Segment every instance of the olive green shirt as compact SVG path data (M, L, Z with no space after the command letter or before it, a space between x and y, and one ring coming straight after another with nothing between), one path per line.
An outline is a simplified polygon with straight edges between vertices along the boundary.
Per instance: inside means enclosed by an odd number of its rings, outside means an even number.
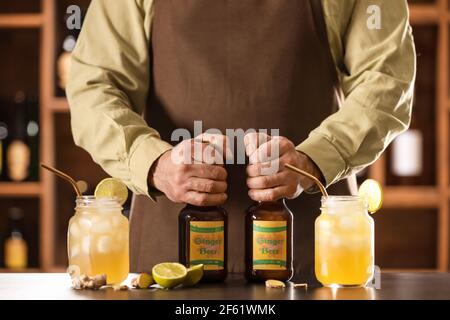
M328 185L362 169L376 160L394 138L408 127L410 121L416 65L415 51L406 0L385 1L381 0L322 0L329 42L342 87L343 100L339 111L326 118L320 126L313 130L305 141L297 141L297 150L305 153L318 165ZM67 93L70 106L72 129L75 143L88 151L96 162L109 174L124 181L134 193L149 195L147 176L152 163L163 153L173 147L169 143L161 140L159 133L148 125L141 116L146 106L150 77L149 51L153 5L153 0L93 0L86 16L83 28L74 51ZM373 11L368 10L369 5L379 5L381 17L381 28L368 29L368 21L373 23Z

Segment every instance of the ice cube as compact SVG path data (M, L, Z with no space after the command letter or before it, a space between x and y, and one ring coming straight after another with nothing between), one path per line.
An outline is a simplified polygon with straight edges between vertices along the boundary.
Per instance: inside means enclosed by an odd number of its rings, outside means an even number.
M113 249L113 240L111 236L100 236L97 241L96 246L96 248L99 253L103 253L103 254L111 252Z
M114 215L111 220L113 227L117 227L121 224L122 218L122 216L118 215Z
M351 217L341 217L339 220L339 227L341 230L349 232L349 231L353 231L357 230L358 226L359 225L357 220Z
M95 221L94 221L91 228L91 231L95 233L107 233L111 231L111 226L109 221L104 219L99 219Z
M81 250L82 254L89 255L90 253L90 243L91 241L90 236L83 236L81 239Z
M345 245L348 249L353 250L358 250L362 248L365 245L366 241L365 237L360 235L347 235L346 237L342 239L343 245Z
M69 228L69 233L72 238L76 239L81 235L81 231L77 224L72 222Z
M336 235L331 237L331 246L335 248L338 247L342 246L344 243L344 242L340 236L336 236Z
M114 251L121 251L123 248L127 243L126 234L122 232L115 233L113 241Z
M318 220L318 224L317 227L319 228L320 232L331 232L332 226L332 225L331 221L327 220Z
M76 245L72 245L70 248L70 258L72 259L77 257L80 253L80 247L77 243Z
M316 234L315 239L316 237L316 242L319 244L325 245L326 244L329 242L332 234L329 232L320 232Z
M83 232L87 231L91 228L92 224L90 218L86 217L82 217L78 219L78 225Z

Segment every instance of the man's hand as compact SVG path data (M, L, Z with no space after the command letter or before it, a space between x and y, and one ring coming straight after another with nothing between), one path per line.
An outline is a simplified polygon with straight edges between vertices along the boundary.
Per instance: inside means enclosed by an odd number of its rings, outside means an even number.
M199 206L213 206L223 204L227 198L226 189L227 191L227 172L218 160L223 159L222 152L216 145L214 141L210 144L200 142L210 140L198 136L196 139L186 140L177 145L174 149L166 152L155 162L150 171L149 178L149 184L162 192L172 201L178 203L186 203ZM220 137L213 139L221 141Z
M265 134L251 133L246 135L244 140L248 157L250 163L247 167L247 185L250 189L248 193L251 199L255 201L275 201L282 198L292 199L298 197L304 189L310 188L314 183L311 179L297 174L284 167L284 164L291 164L312 174L320 179L322 175L319 169L309 157L304 154L297 151L293 143L288 139L284 137L271 137ZM275 170L270 169L275 168Z

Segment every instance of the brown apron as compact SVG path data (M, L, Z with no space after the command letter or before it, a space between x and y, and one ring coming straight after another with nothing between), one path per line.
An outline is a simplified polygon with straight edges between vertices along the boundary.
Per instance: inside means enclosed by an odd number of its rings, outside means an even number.
M227 129L280 129L280 135L285 136L295 143L300 143L327 117L337 109L338 80L327 39L325 23L320 0L297 1L285 0L183 0L155 0L151 53L152 58L151 73L152 80L146 117L149 125L158 130L165 141L170 141L172 131L178 128L186 128L193 134L194 120L203 120L203 131L214 127L225 133ZM137 272L149 270L155 263L178 260L177 216L183 206L171 203L166 197L160 197L156 203L143 196L135 196L131 216L131 270ZM228 165L228 200L224 207L228 210L229 221L228 272L244 272L244 212L251 203L245 181L245 165ZM294 215L294 264L297 277L313 275L313 230L315 217L319 214L320 195L302 194L299 198L287 202Z

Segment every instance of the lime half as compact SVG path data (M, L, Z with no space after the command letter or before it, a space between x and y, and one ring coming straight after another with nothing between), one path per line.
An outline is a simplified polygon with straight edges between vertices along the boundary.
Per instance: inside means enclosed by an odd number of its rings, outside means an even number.
M120 205L123 205L126 201L128 197L128 190L126 186L123 182L118 179L114 178L106 178L99 183L96 188L94 194L96 198L116 198Z
M198 264L200 265L195 265L187 269L187 274L185 279L183 283L184 286L191 286L195 285L200 281L203 276L204 270L204 265L202 264Z
M372 179L368 179L363 182L359 188L358 192L358 196L367 200L368 208L368 212L374 213L380 209L382 205L383 199L383 192L380 183Z
M186 267L181 264L177 263L161 263L154 266L152 270L152 274L154 279L156 283L163 287L168 288L173 288L183 283L186 277L187 271Z

